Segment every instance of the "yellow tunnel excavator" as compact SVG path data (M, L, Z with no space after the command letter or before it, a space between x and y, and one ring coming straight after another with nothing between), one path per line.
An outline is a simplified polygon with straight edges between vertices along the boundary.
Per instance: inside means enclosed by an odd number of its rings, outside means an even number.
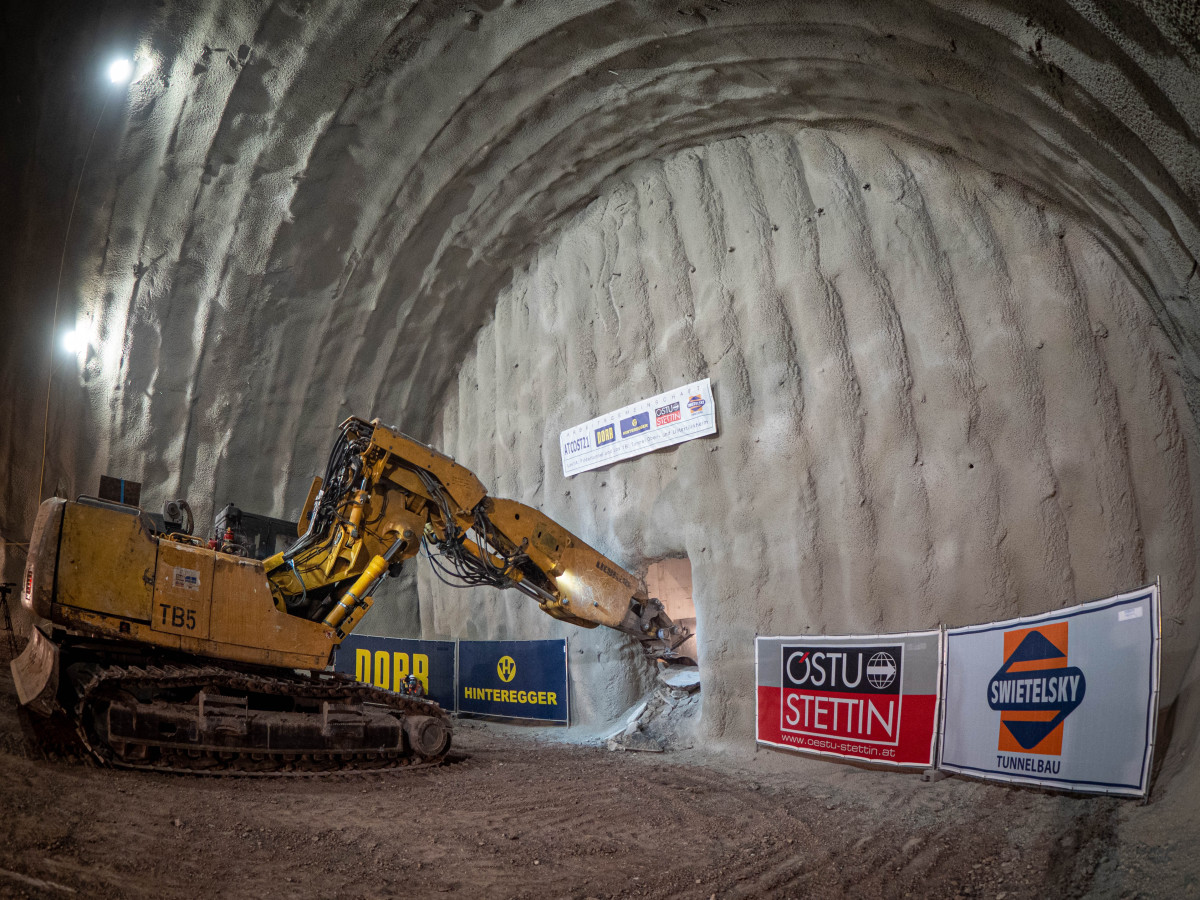
M449 718L437 705L421 697L375 689L328 669L335 649L369 609L380 582L425 546L436 575L454 585L516 588L555 618L585 627L604 625L635 636L652 655L671 661L689 636L632 575L537 510L514 501L489 497L480 480L449 457L379 422L350 417L341 426L323 476L315 478L300 519L303 532L288 549L264 560L249 558L231 535L206 542L186 533L161 531L141 509L87 497L43 501L35 523L20 599L35 620L29 645L12 664L19 700L44 738L77 742L102 762L129 767L179 771L309 771L427 764L444 758L451 741Z

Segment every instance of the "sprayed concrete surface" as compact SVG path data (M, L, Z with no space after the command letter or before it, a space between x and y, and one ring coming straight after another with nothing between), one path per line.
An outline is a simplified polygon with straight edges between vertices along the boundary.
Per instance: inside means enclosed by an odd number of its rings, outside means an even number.
M102 472L143 480L145 506L187 495L202 522L231 499L253 511L294 517L342 417L374 414L457 455L497 493L533 503L639 575L657 558L687 555L692 566L704 683L697 737L725 749L747 748L752 732L750 640L755 633L922 628L1039 612L1163 578L1165 761L1159 781L1165 832L1193 819L1200 775L1187 761L1200 731L1196 416L1200 409L1200 16L1194 4L1105 2L651 3L565 2L258 4L209 2L40 5L10 15L33 38L12 48L5 158L18 177L2 184L0 299L8 339L0 366L0 531L4 579L16 579L38 496L92 492ZM616 634L567 630L511 596L445 593L423 569L409 574L363 626L381 632L460 637L570 636L576 720L592 728L617 719L652 683L653 673ZM714 379L720 435L564 481L556 454L559 429L702 375ZM135 46L142 78L129 88L90 87L110 52ZM52 320L91 331L89 350L51 362Z
M438 443L490 482L493 492L539 506L636 572L658 557L685 556L691 561L705 686L705 729L711 736L752 734L754 634L897 632L1031 615L1162 578L1165 594L1164 696L1175 698L1195 644L1197 444L1169 345L1136 290L1104 247L1077 224L931 152L871 137L806 132L799 136L761 134L718 143L639 167L544 247L504 294L447 402ZM558 430L702 376L713 379L720 435L566 479L559 463ZM614 639L567 630L514 599L505 615L482 620L491 637L506 631L569 633L583 657ZM432 612L434 630L449 632L500 602L478 590L465 595L442 588Z
M12 47L14 127L5 145L19 179L5 187L16 214L5 217L4 313L12 351L3 358L2 530L7 541L27 534L38 493L92 491L99 474L112 470L146 482L149 504L187 494L202 521L231 498L252 509L295 513L337 422L348 413L377 415L427 437L457 370L514 274L617 175L636 163L764 128L833 128L903 136L1032 191L1030 203L1051 202L1080 219L1111 252L1166 331L1188 385L1199 375L1196 257L1200 227L1196 12L1184 4L1060 6L1013 2L943 5L912 0L872 3L517 3L211 3L40 6L22 14L37 37ZM40 441L54 296L61 324L90 328L93 346L73 361L57 355L44 479ZM96 85L114 48L135 48L141 79L127 88ZM684 285L688 271L664 270L663 278Z

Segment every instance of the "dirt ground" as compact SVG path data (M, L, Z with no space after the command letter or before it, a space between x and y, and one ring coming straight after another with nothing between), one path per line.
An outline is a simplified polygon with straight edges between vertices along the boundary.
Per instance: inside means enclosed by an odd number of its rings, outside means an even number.
M469 897L992 897L1138 896L1140 891L1092 883L1117 864L1116 823L1122 801L1063 797L952 778L924 783L919 775L871 771L764 750L737 756L698 750L664 754L620 752L548 741L547 732L462 720L449 763L430 770L312 779L213 778L144 774L30 757L19 734L5 651L0 686L0 897L193 898L372 898L445 894Z

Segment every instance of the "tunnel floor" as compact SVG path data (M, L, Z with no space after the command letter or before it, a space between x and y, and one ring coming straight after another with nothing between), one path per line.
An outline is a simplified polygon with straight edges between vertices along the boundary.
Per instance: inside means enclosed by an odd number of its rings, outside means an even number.
M208 896L272 898L429 896L440 893L471 897L757 897L764 896L961 897L1136 896L1125 877L1115 891L1098 882L1114 864L1116 800L1062 797L951 778L926 784L916 775L869 771L765 751L736 757L697 750L671 754L625 753L545 742L544 731L525 733L480 722L460 721L449 764L431 770L312 779L197 778L110 770L31 756L21 736L5 657L0 687L0 897L190 898ZM1146 883L1153 886L1153 861L1123 859L1122 866L1143 864Z

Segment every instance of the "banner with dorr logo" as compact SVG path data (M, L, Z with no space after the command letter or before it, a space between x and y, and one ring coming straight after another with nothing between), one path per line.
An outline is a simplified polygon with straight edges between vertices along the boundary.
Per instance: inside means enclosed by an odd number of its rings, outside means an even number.
M588 470L717 432L715 408L710 381L707 378L637 402L561 432L560 447L564 476L569 477Z
M806 752L898 766L929 766L933 763L940 681L941 631L930 631L895 635L764 637L756 638L757 736L758 743Z
M567 640L528 641L460 641L458 645L458 712L512 718L532 719L569 724L567 668Z
M947 630L944 715L939 768L994 780L1028 783L1074 791L1142 796L1147 792L1157 708L1159 653L1159 597L1157 585L1048 614Z
M411 678L419 682L425 695L447 711L454 711L455 642L389 638L350 634L336 650L334 669L352 675L359 681L387 690L398 690L397 686Z

